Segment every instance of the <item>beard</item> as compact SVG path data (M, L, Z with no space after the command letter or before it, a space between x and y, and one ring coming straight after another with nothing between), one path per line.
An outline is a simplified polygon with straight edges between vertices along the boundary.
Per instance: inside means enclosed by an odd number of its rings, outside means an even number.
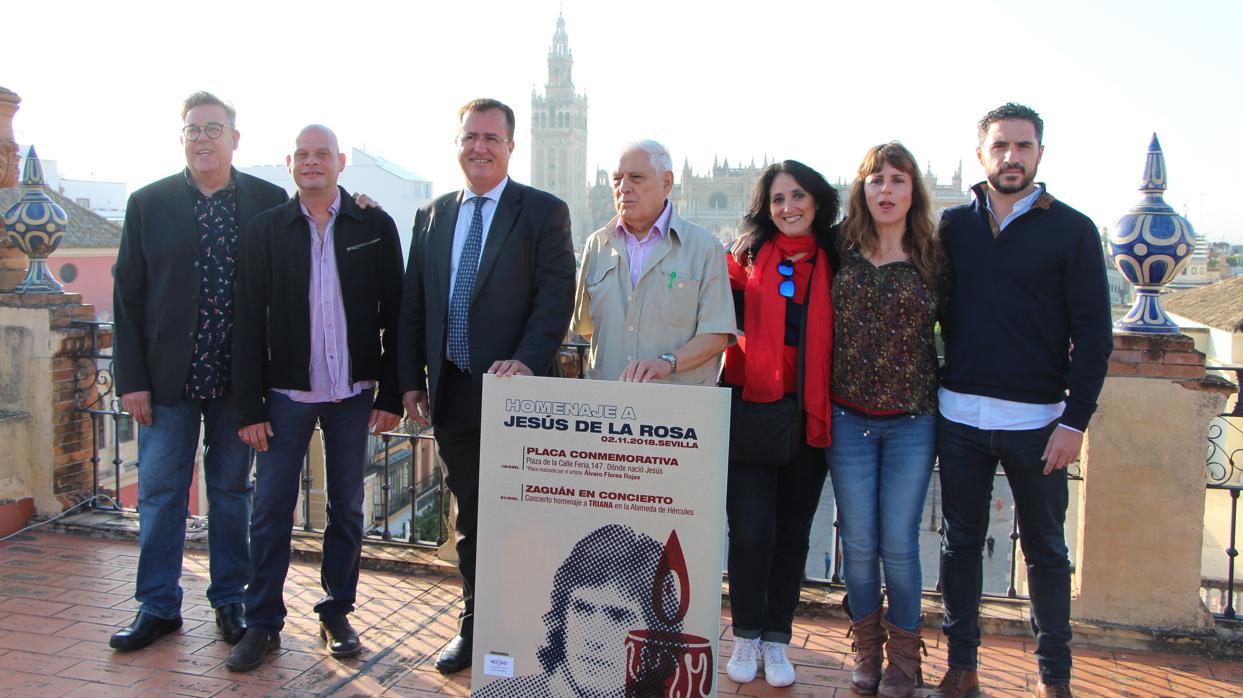
M1035 173L1028 174L1024 165L1012 163L1003 163L1002 167L998 172L988 174L987 179L991 187L996 191L1003 194L1013 194L1023 191L1034 182ZM1002 177L1005 175L1012 174L1017 171L1021 176L1019 182L1015 184L1004 183Z

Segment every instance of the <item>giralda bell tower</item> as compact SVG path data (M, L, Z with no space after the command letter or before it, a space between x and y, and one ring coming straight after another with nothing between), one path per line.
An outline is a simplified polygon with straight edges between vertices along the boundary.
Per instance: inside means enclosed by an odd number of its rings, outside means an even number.
M588 182L586 172L587 119L588 105L586 95L576 94L572 76L572 57L563 17L559 15L548 57L548 73L544 96L533 91L531 124L532 162L531 185L552 193L567 203L571 213L575 246L579 249L591 231L587 205Z

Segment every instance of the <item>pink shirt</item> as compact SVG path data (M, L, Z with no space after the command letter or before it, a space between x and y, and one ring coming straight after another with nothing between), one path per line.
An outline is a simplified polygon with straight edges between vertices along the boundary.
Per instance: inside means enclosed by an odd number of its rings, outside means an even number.
M636 287L643 270L646 258L656 245L668 228L672 213L671 205L667 200L664 208L649 232L641 241L628 230L619 218L615 229L616 235L624 237L627 253L631 284L632 288Z
M311 214L302 203L301 209L308 222L311 238L311 267L309 283L310 330L311 343L310 360L310 377L311 389L307 391L276 389L296 402L310 403L337 402L357 395L363 390L375 387L374 381L350 382L350 361L347 339L347 327L333 243L333 233L340 206L340 190L329 208L330 217L323 230L319 231Z

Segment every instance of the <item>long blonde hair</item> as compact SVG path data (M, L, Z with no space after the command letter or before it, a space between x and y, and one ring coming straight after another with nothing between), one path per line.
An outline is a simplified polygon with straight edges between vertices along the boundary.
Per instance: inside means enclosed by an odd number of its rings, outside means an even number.
M874 221L867 206L864 184L868 176L880 172L886 163L903 172L912 180L911 205L906 217L906 228L902 241L903 249L927 286L935 291L938 287L943 263L943 253L932 216L931 201L916 161L911 153L899 142L893 141L869 148L848 191L846 218L841 225L840 233L844 249L857 249L865 253L876 253L879 249L879 235Z

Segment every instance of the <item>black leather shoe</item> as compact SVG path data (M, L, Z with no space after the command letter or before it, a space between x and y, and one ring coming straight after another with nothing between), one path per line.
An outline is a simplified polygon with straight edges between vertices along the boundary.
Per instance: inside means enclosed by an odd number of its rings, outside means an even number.
M458 635L449 642L441 652L435 665L436 670L441 673L447 675L456 673L472 665L472 640Z
M230 671L241 672L251 671L262 664L266 655L280 647L280 633L256 627L248 627L243 636L230 652L225 664Z
M327 648L331 656L338 658L354 656L361 652L361 643L358 635L351 626L346 615L320 615L320 636L326 643Z
M134 621L128 626L112 635L109 643L112 648L122 651L131 651L140 649L149 645L159 637L177 630L183 625L181 616L171 619L163 619L144 612L139 612Z
M215 609L216 624L220 630L224 640L230 644L237 644L243 636L247 628L244 617L244 608L242 603L235 603L225 605Z

